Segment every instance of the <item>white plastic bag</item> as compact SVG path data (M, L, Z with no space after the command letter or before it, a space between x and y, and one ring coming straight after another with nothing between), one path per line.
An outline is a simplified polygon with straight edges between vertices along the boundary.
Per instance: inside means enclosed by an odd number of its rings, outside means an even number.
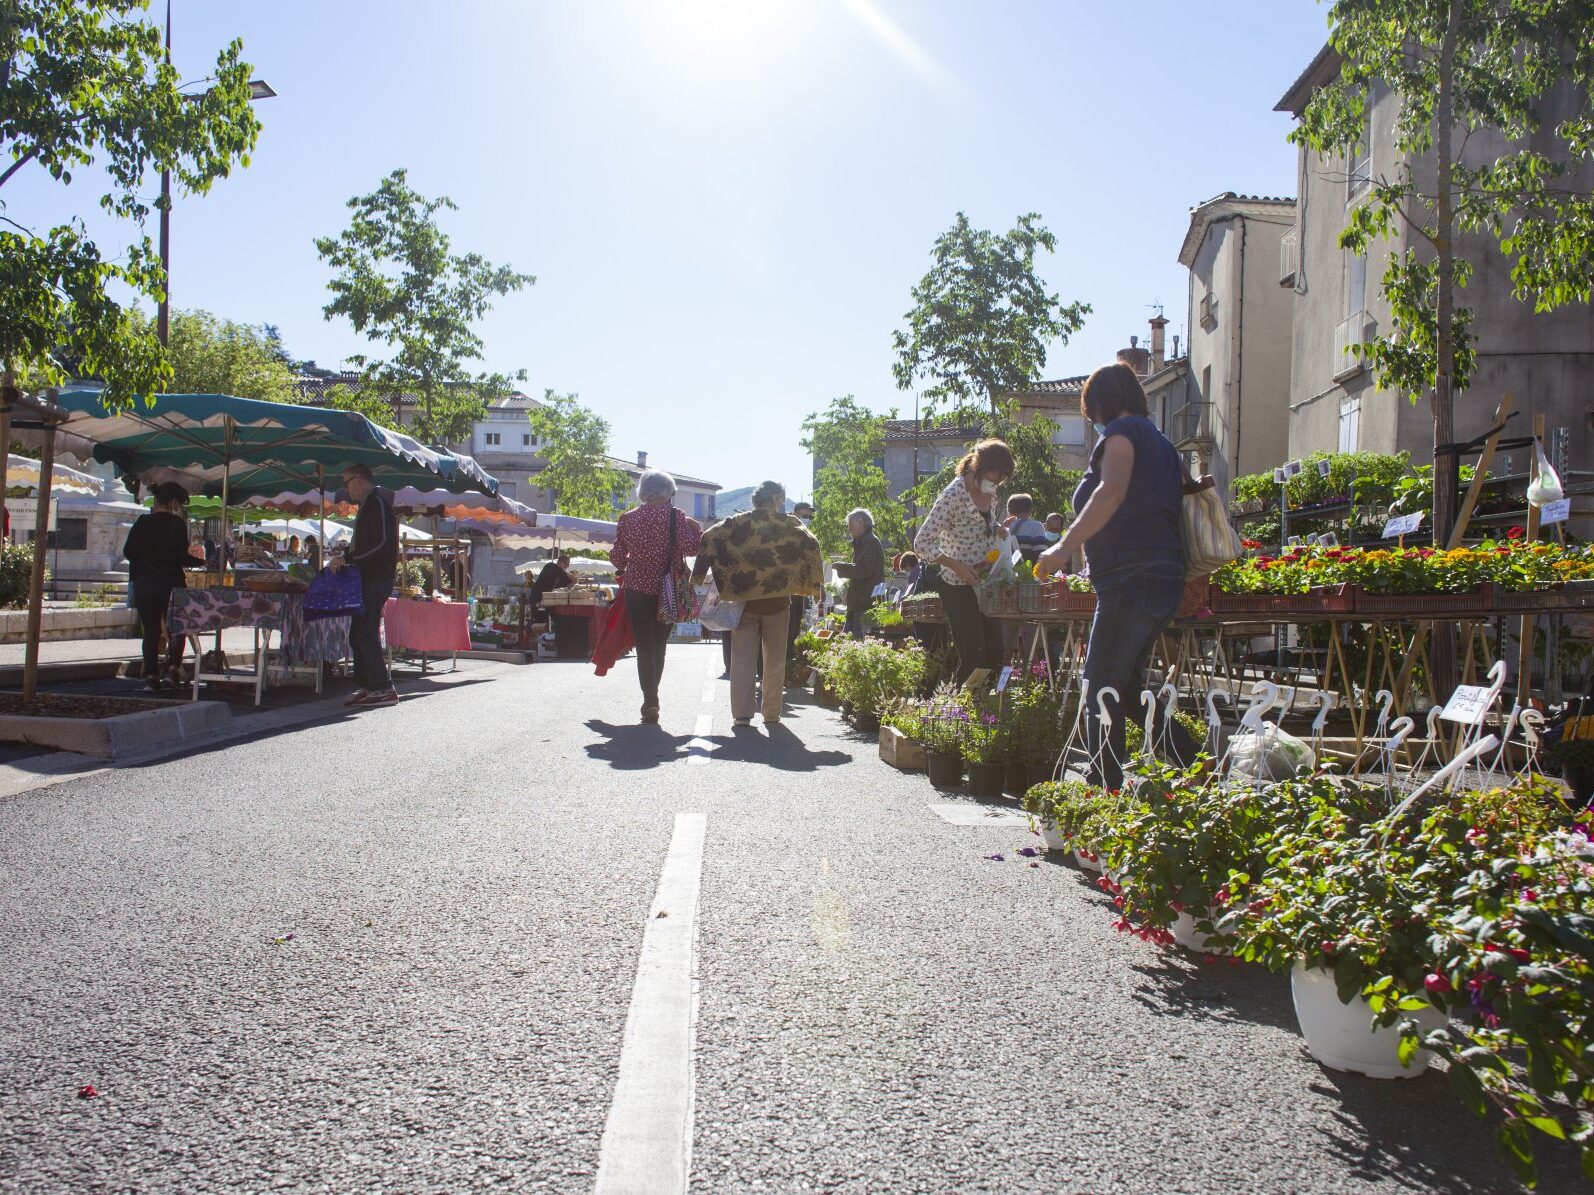
M716 584L711 580L701 591L702 601L697 620L706 629L723 632L733 632L739 624L745 603L720 599Z
M1560 501L1564 498L1564 491L1558 476L1550 464L1539 441L1536 438L1534 443L1537 462L1537 472L1533 481L1528 485L1526 493L1530 506L1541 507Z
M1211 573L1238 558L1243 550L1240 538L1229 520L1226 497L1214 483L1183 497L1181 505L1182 536L1187 576L1194 577Z
M1316 766L1316 755L1308 743L1279 729L1273 722L1263 722L1258 732L1236 735L1229 744L1230 774L1269 782L1294 779L1310 773Z

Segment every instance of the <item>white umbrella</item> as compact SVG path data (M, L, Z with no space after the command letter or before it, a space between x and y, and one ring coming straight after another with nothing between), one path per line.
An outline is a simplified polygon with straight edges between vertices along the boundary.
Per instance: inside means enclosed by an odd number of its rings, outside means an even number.
M575 558L567 570L572 574L578 576L613 576L616 570L610 561L587 558Z

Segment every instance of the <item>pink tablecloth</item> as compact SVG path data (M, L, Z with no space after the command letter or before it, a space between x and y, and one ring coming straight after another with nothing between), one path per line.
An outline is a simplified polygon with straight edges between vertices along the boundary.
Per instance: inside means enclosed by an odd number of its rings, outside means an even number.
M468 623L469 607L464 603L429 602L390 598L384 608L384 634L387 647L423 652L437 652L469 651L471 646Z

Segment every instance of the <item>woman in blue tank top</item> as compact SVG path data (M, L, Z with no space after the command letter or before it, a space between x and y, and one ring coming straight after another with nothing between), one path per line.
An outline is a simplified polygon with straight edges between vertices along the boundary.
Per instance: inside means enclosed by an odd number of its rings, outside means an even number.
M1080 407L1098 435L1087 470L1072 499L1077 518L1060 541L1041 556L1036 573L1043 578L1064 569L1074 552L1083 549L1097 600L1083 670L1091 694L1084 714L1094 781L1111 790L1121 786L1126 718L1144 726L1145 709L1140 697L1154 641L1176 612L1185 584L1180 511L1186 476L1176 449L1148 417L1147 399L1136 375L1127 365L1116 363L1093 371L1083 387ZM1193 762L1199 748L1179 723L1169 720L1159 728L1159 739L1168 744L1176 763ZM1120 696L1116 705L1109 700L1110 726L1103 736L1095 694L1110 685Z

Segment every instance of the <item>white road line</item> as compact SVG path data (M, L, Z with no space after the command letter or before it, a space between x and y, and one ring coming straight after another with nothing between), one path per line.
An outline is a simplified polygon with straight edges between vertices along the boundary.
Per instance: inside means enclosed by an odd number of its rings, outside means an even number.
M704 813L679 811L644 936L622 1047L617 1084L601 1144L595 1191L600 1195L686 1192L691 1164L695 1072L693 1058L697 1004L695 968L696 921L706 825Z
M708 763L714 746L706 737L712 733L713 712L702 712L697 718L693 731L694 737L687 743L687 763L701 765Z
M705 705L713 704L716 700L717 696L717 684L711 681L703 690L702 700Z

